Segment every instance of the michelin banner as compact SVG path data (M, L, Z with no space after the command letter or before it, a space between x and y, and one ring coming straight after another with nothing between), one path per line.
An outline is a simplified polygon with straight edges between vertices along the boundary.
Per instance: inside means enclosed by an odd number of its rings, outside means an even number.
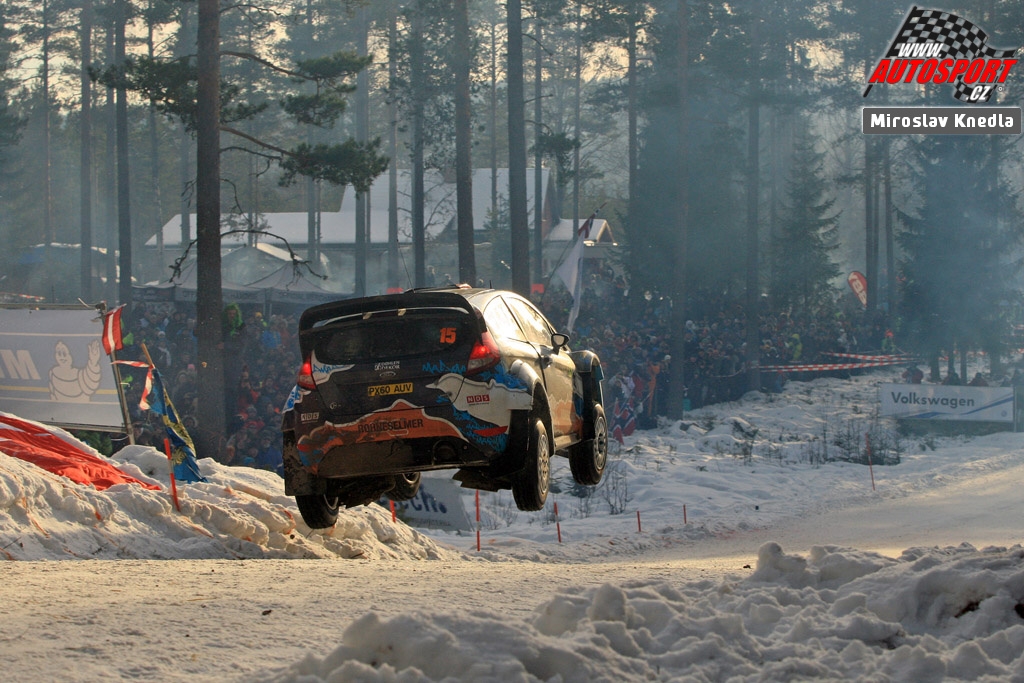
M82 307L54 307L50 308L0 307L0 411L39 422L64 427L124 431L124 420L112 367L101 345L102 325L98 310Z
M905 419L918 419L999 422L1013 423L1014 392L1012 387L981 387L920 384L881 384L880 389L881 416Z

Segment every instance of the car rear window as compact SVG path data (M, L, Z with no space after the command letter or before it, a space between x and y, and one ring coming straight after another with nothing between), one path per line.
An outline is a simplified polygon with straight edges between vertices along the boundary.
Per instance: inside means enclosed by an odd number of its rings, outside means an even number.
M475 320L465 311L460 309L403 309L398 311L382 311L366 316L354 316L325 322L317 332L314 347L318 361L330 364L353 364L426 355L443 355L471 344Z

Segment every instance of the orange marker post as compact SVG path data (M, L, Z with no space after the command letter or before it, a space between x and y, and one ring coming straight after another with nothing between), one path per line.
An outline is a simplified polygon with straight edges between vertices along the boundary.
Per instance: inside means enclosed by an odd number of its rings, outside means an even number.
M395 504L394 501L389 499L389 506L391 514L392 523L396 523L397 520Z

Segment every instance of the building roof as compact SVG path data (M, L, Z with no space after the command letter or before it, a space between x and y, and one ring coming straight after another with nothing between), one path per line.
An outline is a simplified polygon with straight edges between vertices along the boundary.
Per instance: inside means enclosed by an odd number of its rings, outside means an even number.
M455 220L456 213L456 191L454 181L450 182L438 170L425 173L425 220L428 239L436 237ZM321 245L350 245L355 243L355 194L349 187L337 212L320 212ZM286 239L293 248L308 244L308 216L306 212L261 213L259 228ZM388 214L389 174L383 174L375 180L369 193L370 211L370 243L383 245L388 242ZM491 168L473 170L473 217L475 231L484 231L491 205ZM399 243L411 243L411 170L400 170L398 174ZM181 247L181 215L177 214L162 227L164 246ZM498 196L507 204L509 169L497 169ZM532 221L534 202L533 169L527 169L527 194L528 211ZM223 241L225 247L238 246L247 243L247 234L226 236ZM542 169L543 202L548 203L550 191L550 170ZM225 215L221 218L225 228L231 223L232 216ZM147 246L156 246L156 236L147 241ZM191 214L191 226L196 224L195 214Z
M596 243L614 243L615 241L609 224L606 219L599 218L595 218L591 227L588 239ZM547 238L548 242L568 242L574 240L573 220L562 218L550 231ZM582 226L586 219L580 219L580 226Z

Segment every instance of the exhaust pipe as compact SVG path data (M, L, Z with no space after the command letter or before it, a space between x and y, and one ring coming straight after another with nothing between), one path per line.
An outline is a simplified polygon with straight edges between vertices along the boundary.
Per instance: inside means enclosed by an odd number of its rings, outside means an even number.
M433 449L432 458L434 464L449 463L455 462L458 458L458 454L455 448L449 442L443 441L436 444Z

